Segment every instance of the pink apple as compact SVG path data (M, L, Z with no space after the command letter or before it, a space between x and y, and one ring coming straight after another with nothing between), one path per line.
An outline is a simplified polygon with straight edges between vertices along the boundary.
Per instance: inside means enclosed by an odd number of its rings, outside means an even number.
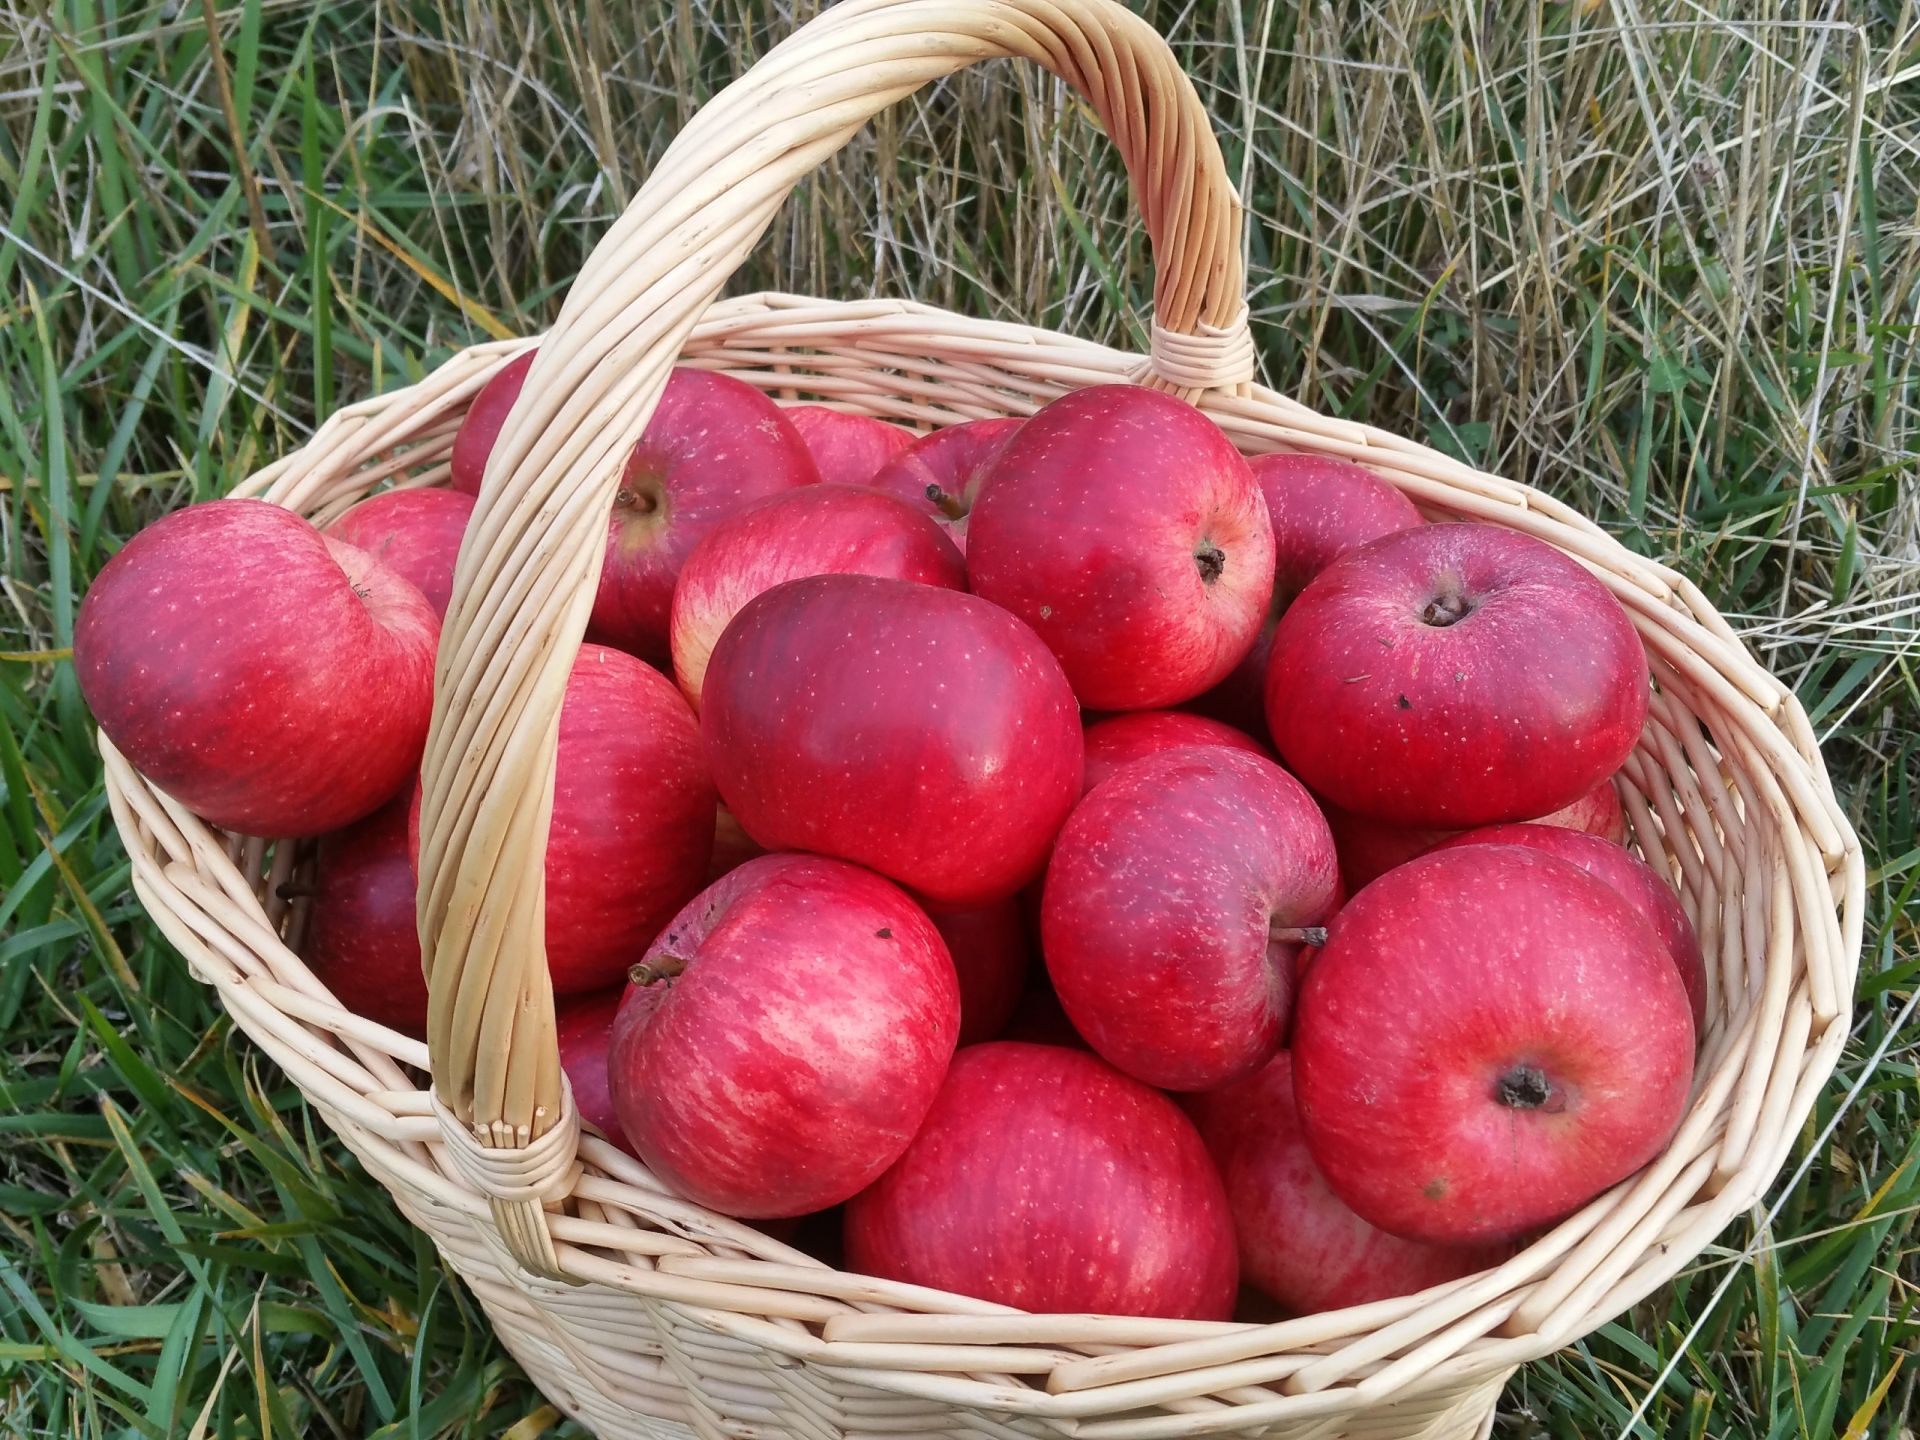
M804 404L784 407L783 411L806 445L823 482L845 485L866 485L876 473L917 438L914 431L868 416L837 410L821 405Z
M1707 995L1706 966L1698 939L1675 894L1647 863L1618 844L1596 836L1542 823L1495 826L1471 831L1442 843L1437 849L1448 850L1463 846L1503 844L1529 847L1562 858L1614 888L1659 934L1685 987L1696 1034L1705 1026Z
M1042 947L1050 977L1069 1019L1099 1054L1136 1079L1170 1090L1207 1090L1251 1073L1272 1057L1284 1038L1292 994L1297 930L1320 923L1334 896L1337 874L1331 834L1304 788L1272 762L1239 751L1216 747L1173 751L1137 762L1092 790L1070 816L1048 867L1043 901Z
M475 397L455 436L450 457L450 485L453 490L473 497L479 494L486 465L512 407L520 395L537 350L531 348L497 371Z
M935 926L897 886L851 864L812 856L776 855L750 861L695 898L650 947L619 1012L609 1064L615 1110L640 1159L676 1193L723 1213L748 1218L796 1216L840 1203L872 1182L902 1154L929 1111L957 1042L960 1002L953 967Z
M585 643L571 671L561 709L553 809L546 850L545 941L551 982L557 995L589 993L617 983L657 932L705 883L715 831L715 795L701 749L698 726L675 687L662 674L621 651ZM415 794L413 834L417 854L419 797Z
M1356 891L1379 875L1462 834L1463 830L1403 825L1350 812L1322 801L1320 805L1333 833L1343 875L1348 886ZM1616 845L1625 844L1624 813L1610 776L1582 797L1551 814L1527 822L1591 834Z
M322 837L317 845L303 958L311 971L352 1012L420 1039L426 1034L427 992L415 914L415 884L409 863L407 797L403 794L357 822Z
M1255 739L1225 723L1183 712L1153 710L1122 713L1086 725L1084 791L1088 791L1109 776L1139 760L1170 750L1218 746L1272 759L1271 753Z
M626 1138L611 1098L609 1062L615 1019L626 990L622 986L558 1001L555 1020L560 1061L569 1082L577 1110L582 1120L594 1126L613 1143L630 1154L633 1148Z
M1406 1240L1374 1227L1349 1208L1329 1187L1309 1151L1296 1114L1291 1055L1283 1051L1252 1077L1187 1099L1186 1105L1219 1168L1234 1218L1243 1277L1296 1314L1312 1314L1412 1293L1498 1265L1507 1255L1506 1247L1455 1247Z
M670 605L679 571L696 545L723 520L753 501L817 482L818 473L802 439L778 406L758 389L730 376L679 367L672 374L656 410L626 465L609 522L608 548L590 622L589 637L652 661L668 661Z
M960 1045L969 1045L992 1039L1003 1030L1024 992L1030 969L1030 950L1025 921L1015 898L965 910L929 909L928 913L945 942L957 973L961 1006Z
M965 1049L955 1057L927 1121L896 1165L846 1207L846 1258L854 1271L985 1299L1031 1311L1226 1319L1232 1311L1237 1273L1231 1218L1218 1176L1192 1124L1169 1100L1085 1053L1049 1046L998 1041Z
M711 649L735 614L752 598L788 580L822 574L866 574L965 590L965 560L933 521L900 499L865 488L821 484L788 491L756 502L720 522L689 555L673 593L670 627L674 674L697 714Z
M721 796L751 837L769 849L809 850L865 864L944 907L966 908L1007 898L1036 875L1079 790L1083 763L1078 711L1061 668L1034 634L1006 612L968 594L897 580L855 575L828 575L790 581L760 595L739 612L714 649L703 692L702 730Z
M1296 1101L1311 1152L1337 1195L1369 1222L1402 1237L1443 1244L1509 1240L1560 1219L1652 1160L1677 1128L1686 1104L1695 1053L1686 991L1659 935L1614 888L1553 855L1514 845L1486 845L1429 853L1381 877L1344 907L1302 987L1293 1042Z
M1323 571L1291 605L1276 631L1266 690L1271 733L1285 762L1311 789L1345 809L1406 825L1461 828L1544 815L1575 801L1615 772L1638 739L1648 704L1647 660L1637 634L1618 600L1579 563L1538 539L1494 525L1444 524L1401 531L1349 552Z
M1265 678L1274 630L1279 617L1309 581L1341 554L1384 535L1425 523L1407 496L1363 466L1330 456L1276 453L1255 457L1249 462L1265 500L1275 537L1276 575L1269 617L1249 653L1221 683L1194 703L1196 709L1262 737L1266 735Z
M954 424L917 438L865 483L913 503L941 523L960 551L966 551L969 515L985 479L1008 442L1024 423L1018 419L996 418Z
M1114 711L1164 707L1190 699L1224 678L1252 646L1271 598L1274 559L1271 525L1250 469L1217 426L1197 409L1158 391L1111 384L1073 392L1043 407L1010 441L991 471L970 518L968 564L974 592L1025 619L1057 654L1083 706Z
M255 499L224 499L198 504L162 517L131 538L100 572L80 608L74 636L74 664L83 695L101 727L134 768L212 825L263 837L310 836L339 828L377 808L403 787L420 762L431 710L438 618L417 589L364 551L324 535L295 513Z
M444 618L451 598L455 560L474 507L473 497L446 489L413 489L382 492L360 501L328 525L325 533L366 551L419 589L437 615Z

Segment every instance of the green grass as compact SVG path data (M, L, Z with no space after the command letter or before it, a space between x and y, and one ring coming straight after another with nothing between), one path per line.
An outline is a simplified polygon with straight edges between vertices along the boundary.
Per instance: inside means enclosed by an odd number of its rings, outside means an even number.
M27 1436L428 1436L569 1433L492 1341L477 1309L276 1071L252 1052L135 907L66 649L87 579L145 519L223 488L297 443L335 404L404 381L471 339L544 325L586 251L690 112L793 22L787 10L731 0L639 5L249 0L222 9L109 0L0 6L0 710L0 1428ZM1600 5L1249 1L1148 7L1201 84L1248 202L1253 304L1267 378L1328 412L1366 417L1562 495L1697 579L1806 703L1870 858L1870 927L1851 1045L1780 1186L1662 1294L1584 1344L1522 1372L1498 1435L1887 1436L1920 1405L1915 921L1920 505L1915 327L1920 320L1920 18L1910 0L1800 10L1771 0L1614 0ZM1079 108L1034 74L997 66L900 106L801 191L737 284L851 297L882 292L1132 343L1148 286L1147 258L1114 164Z

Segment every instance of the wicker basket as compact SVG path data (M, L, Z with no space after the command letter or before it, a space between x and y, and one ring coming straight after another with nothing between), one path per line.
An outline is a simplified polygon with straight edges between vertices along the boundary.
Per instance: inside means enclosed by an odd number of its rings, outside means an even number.
M1863 866L1799 705L1686 580L1622 547L1557 501L1366 426L1326 419L1252 382L1235 197L1197 97L1157 34L1111 0L847 0L781 44L693 120L580 273L496 450L459 562L425 764L420 924L430 969L430 1043L424 1046L343 1010L293 954L303 916L276 898L297 848L218 833L146 781L102 738L110 799L143 904L245 1031L277 1061L480 1297L504 1342L554 1401L601 1436L1075 1435L1103 1440L1210 1434L1484 1436L1512 1368L1567 1344L1636 1302L1691 1260L1774 1177L1840 1053L1860 942ZM581 1127L559 1068L542 944L543 864L560 696L589 613L617 474L676 362L728 372L783 398L811 397L889 419L936 424L1029 412L1072 387L1131 378L1191 397L1248 453L1296 449L1358 459L1408 493L1426 513L1513 526L1577 556L1620 597L1643 637L1657 693L1620 787L1638 849L1677 885L1711 962L1713 999L1690 1110L1666 1154L1495 1270L1409 1297L1267 1325L1035 1314L845 1273L666 1194L639 1163ZM997 55L1035 60L1085 95L1122 151L1159 265L1151 358L901 302L837 303L771 295L712 303L794 184L879 110L943 74ZM378 484L444 484L452 434L477 390L528 341L470 348L422 382L335 413L304 448L236 487L324 521Z

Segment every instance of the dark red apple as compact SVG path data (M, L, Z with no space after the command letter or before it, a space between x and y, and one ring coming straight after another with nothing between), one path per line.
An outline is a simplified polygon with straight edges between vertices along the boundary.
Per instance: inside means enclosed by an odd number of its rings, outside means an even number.
M1218 686L1194 702L1195 709L1262 737L1266 736L1265 677L1274 631L1278 618L1309 581L1340 555L1383 535L1424 524L1415 506L1398 489L1362 466L1330 456L1275 453L1254 457L1249 463L1265 500L1275 540L1276 572L1269 617L1249 653Z
M388 491L361 500L327 526L325 533L364 550L418 588L438 616L444 618L451 598L454 566L462 538L475 506L471 495L435 488Z
M958 976L961 1007L960 1045L969 1045L995 1038L1006 1025L1025 990L1030 968L1030 950L1024 918L1015 899L1009 899L966 910L929 909L928 913L945 942Z
M428 999L415 913L415 883L409 862L407 797L403 794L357 822L322 837L317 845L303 958L310 969L352 1012L417 1038L425 1038Z
M438 618L417 589L364 551L329 537L289 510L256 499L223 499L172 512L140 531L103 567L79 609L73 659L82 693L103 730L135 769L210 824L264 838L315 835L339 828L375 810L401 789L419 765L430 717Z
M615 1019L625 992L624 987L615 988L562 1000L556 1004L556 1033L561 1063L570 1085L579 1116L622 1149L632 1152L612 1103L609 1074L609 1060Z
M1333 833L1343 876L1350 889L1358 890L1379 875L1462 834L1463 830L1403 825L1346 811L1323 800L1320 805ZM1566 807L1528 822L1591 834L1618 846L1625 843L1624 814L1611 777Z
M1273 538L1265 506L1247 464L1216 425L1195 408L1162 392L1111 384L1072 392L1044 407L1010 440L993 467L970 517L968 561L973 591L1027 621L1058 656L1083 705L1108 711L1167 707L1192 698L1224 678L1251 647L1268 608L1273 582Z
M676 367L646 429L627 461L609 522L608 547L589 627L589 638L663 664L669 660L670 603L680 570L697 544L723 520L753 501L818 481L818 473L803 440L777 404L754 387L727 375Z
M1190 1121L1169 1100L1081 1051L1015 1042L997 1042L966 1048L955 1057L927 1121L896 1165L846 1207L846 1264L858 1272L972 1296L1032 1311L1226 1319L1232 1311L1237 1275L1232 1223L1219 1177Z
M1332 1191L1311 1156L1296 1116L1291 1055L1283 1050L1255 1075L1224 1087L1187 1098L1186 1105L1219 1168L1233 1214L1243 1277L1296 1314L1311 1314L1409 1294L1495 1266L1506 1257L1507 1248L1441 1246L1403 1239L1378 1229L1356 1214Z
M898 887L856 866L815 856L773 855L750 861L695 898L650 947L620 1008L609 1065L615 1110L638 1155L676 1193L722 1213L747 1218L797 1216L838 1204L870 1184L901 1155L929 1112L957 1041L960 1001L954 970L937 930Z
M706 676L701 724L719 793L750 836L771 850L811 850L868 865L945 907L966 908L1007 898L1038 873L1054 836L1078 796L1083 762L1078 708L1058 664L1034 634L1006 612L968 594L904 581L853 575L826 575L786 582L748 602L720 637Z
M1286 1031L1300 930L1323 920L1336 890L1337 872L1331 835L1307 791L1274 763L1236 750L1214 747L1172 751L1137 762L1092 790L1068 819L1049 865L1043 898L1042 949L1053 985L1072 1024L1104 1058L1137 1079L1170 1090L1207 1090L1254 1072L1280 1048Z
M900 499L865 488L820 484L789 491L758 501L720 522L689 555L672 595L671 642L674 674L697 714L711 649L732 618L751 599L778 584L811 575L851 573L872 575L965 590L965 560L933 521Z
M1695 1041L1685 989L1659 935L1615 889L1556 856L1514 845L1482 845L1431 853L1383 875L1343 907L1301 990L1293 1042L1296 1101L1312 1155L1337 1195L1369 1222L1402 1237L1440 1244L1509 1240L1562 1218L1650 1161L1676 1130L1687 1102Z
M1291 605L1276 631L1267 687L1269 726L1284 761L1310 788L1342 808L1407 825L1462 828L1545 815L1575 801L1616 771L1640 736L1649 691L1646 655L1625 611L1603 584L1573 559L1532 536L1492 525L1446 523L1397 532L1353 550L1325 569Z
M968 519L985 478L1009 440L1024 423L1017 419L996 418L965 422L936 430L915 440L865 482L875 488L912 502L943 524L956 546L964 553L967 546Z
M1085 727L1085 771L1082 790L1088 791L1109 776L1139 760L1171 750L1218 746L1272 759L1271 752L1247 734L1222 722L1184 712L1151 710L1125 713L1096 721Z
M623 652L585 643L574 663L561 709L553 809L546 850L545 935L549 973L556 995L586 994L617 983L657 932L705 884L716 827L715 794L702 751L698 727L679 692L662 674ZM419 801L416 791L413 830L417 854Z
M1658 932L1685 987L1696 1034L1705 1027L1708 975L1697 935L1673 892L1645 861L1613 842L1591 835L1539 823L1498 826L1471 831L1442 843L1437 849L1448 850L1464 846L1501 844L1526 846L1564 859L1616 889Z
M833 409L823 405L804 404L784 407L783 411L806 445L823 482L844 485L867 485L879 470L916 439L915 432L872 417Z
M496 372L476 396L456 433L450 456L450 486L455 491L475 497L479 494L487 462L508 416L523 387L537 349L529 349Z

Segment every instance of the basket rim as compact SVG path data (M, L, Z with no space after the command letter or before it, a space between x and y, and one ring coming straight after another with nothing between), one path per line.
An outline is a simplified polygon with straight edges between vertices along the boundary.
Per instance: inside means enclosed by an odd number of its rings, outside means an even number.
M1258 386L1245 396L1209 394L1199 404L1247 449L1309 448L1362 459L1424 504L1531 530L1567 548L1626 602L1669 700L1648 722L1662 764L1704 764L1706 742L1677 735L1668 688L1695 685L1740 726L1729 731L1753 829L1762 816L1795 821L1760 850L1774 880L1757 955L1743 948L1753 1004L1706 1034L1688 1122L1662 1157L1495 1269L1406 1298L1267 1325L1038 1315L834 1271L743 1226L666 1196L639 1164L600 1139L586 1138L572 1193L604 1208L635 1197L653 1211L654 1238L563 1214L551 1218L555 1247L574 1277L647 1294L715 1328L880 1390L1062 1423L1231 1390L1235 1426L1352 1409L1504 1373L1569 1341L1662 1284L1769 1186L1840 1054L1859 953L1865 862L1793 694L1765 672L1686 578L1632 552L1552 497L1364 425L1328 419ZM137 774L102 735L110 807L134 863L133 884L144 906L232 1014L361 1153L432 1201L485 1225L490 1206L452 1164L424 1082L426 1047L345 1011L279 940L274 902L258 898L267 845L215 833ZM718 303L698 323L681 360L857 409L891 383L898 402L871 412L925 419L1034 408L1052 393L1126 373L1140 357L1038 327L964 317L906 300L838 302L767 292ZM305 444L234 488L316 516L381 482L434 484L459 414L489 374L538 339L488 342L460 351L420 382L344 407ZM914 361L955 374L948 402L935 406L876 374ZM1634 791L1627 806L1643 836L1670 818ZM804 1342L766 1322L770 1314L819 1325ZM1014 1383L1012 1373L1045 1374L1045 1390ZM1244 1399L1248 1386L1278 1386L1264 1402ZM625 1243L628 1261L604 1258L613 1241Z

